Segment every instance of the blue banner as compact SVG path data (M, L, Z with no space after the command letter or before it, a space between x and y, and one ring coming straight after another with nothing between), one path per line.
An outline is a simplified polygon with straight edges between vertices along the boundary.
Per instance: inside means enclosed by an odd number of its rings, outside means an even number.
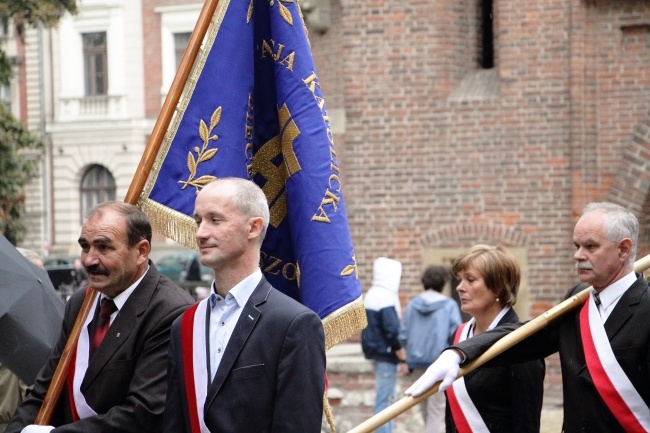
M301 13L294 0L221 0L215 15L215 23L185 89L178 113L172 123L140 203L158 231L195 248L193 240L194 223L192 217L196 193L213 179L233 176L246 178L257 183L264 191L270 205L271 221L262 249L261 268L272 285L315 311L324 321L329 347L361 330L366 325L356 264L343 199L340 171L324 100Z

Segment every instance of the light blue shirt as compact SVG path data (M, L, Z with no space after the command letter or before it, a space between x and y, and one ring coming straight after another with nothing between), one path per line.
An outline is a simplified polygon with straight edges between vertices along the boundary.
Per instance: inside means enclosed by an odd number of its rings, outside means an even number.
M230 290L225 299L217 294L213 282L212 287L212 293L209 300L210 304L209 335L210 369L211 379L213 381L228 343L245 305L253 292L262 279L262 271L258 268L254 273L247 277Z

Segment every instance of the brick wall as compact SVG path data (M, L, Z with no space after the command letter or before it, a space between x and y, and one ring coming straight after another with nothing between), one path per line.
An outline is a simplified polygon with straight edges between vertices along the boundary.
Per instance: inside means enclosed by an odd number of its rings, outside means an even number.
M156 119L160 111L161 103L162 70L161 47L161 21L160 14L154 11L155 8L161 6L168 6L190 4L196 4L197 0L142 0L143 28L144 51L143 55L145 59L145 112L147 117Z
M590 201L611 200L630 207L643 223L639 257L647 254L648 193L650 182L646 165L650 151L650 1L533 0L494 2L495 69L488 71L477 70L477 2L466 0L332 0L333 26L328 33L310 38L328 106L345 110L346 130L334 138L343 172L345 200L363 289L370 287L373 259L382 254L403 261L402 293L404 301L420 292L419 280L425 248L465 248L479 242L501 242L500 233L518 233L527 252L531 313L534 317L560 301L568 288L577 281L572 262L572 228L583 207ZM550 358L547 382L560 386L556 357ZM353 375L346 378L349 388L368 386L366 378ZM432 232L445 233L444 237L430 238ZM479 224L489 230L472 230Z
M476 71L475 55L476 9L470 1L374 0L333 0L333 27L324 35L309 35L328 107L345 109L347 130L334 138L343 168L345 200L364 288L370 284L372 262L378 254L392 256L404 262L403 290L416 295L422 266L423 237L429 232L452 226L469 227L482 223L496 230L515 230L525 235L533 300L543 306L557 302L576 278L572 268L572 227L587 201L615 199L613 182L630 163L642 168L642 157L632 161L623 155L648 151L648 140L638 143L650 111L650 12L647 1L611 2L549 1L494 2L496 68L490 72L496 80L477 80L469 91L459 91ZM647 192L645 183L630 202L620 199L640 216ZM482 240L451 235L439 245L465 247ZM487 96L472 98L473 93Z

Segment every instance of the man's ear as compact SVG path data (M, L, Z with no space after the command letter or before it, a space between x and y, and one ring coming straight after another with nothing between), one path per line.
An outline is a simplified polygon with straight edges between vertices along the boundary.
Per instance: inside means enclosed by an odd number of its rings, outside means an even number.
M264 223L264 221L262 217L251 217L250 220L249 239L258 238L260 235L263 229Z
M619 249L620 253L619 254L621 258L622 259L626 261L628 258L632 250L632 246L633 244L631 239L629 238L623 238L619 243Z
M138 257L138 262L140 265L143 261L144 262L148 261L148 257L150 253L151 249L151 246L148 240L143 239L136 244L136 248L137 248L139 254Z

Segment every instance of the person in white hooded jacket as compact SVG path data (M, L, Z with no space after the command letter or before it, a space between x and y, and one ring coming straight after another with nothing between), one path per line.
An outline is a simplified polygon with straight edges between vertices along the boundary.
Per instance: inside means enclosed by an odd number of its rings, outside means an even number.
M400 375L406 374L406 353L399 339L401 308L398 295L402 266L399 261L383 257L379 257L375 260L373 268L373 282L364 299L364 304L369 325L362 331L361 340L363 352L366 358L374 361L376 398L374 413L378 413L394 401L398 370ZM393 422L389 422L375 431L379 433L392 433Z

